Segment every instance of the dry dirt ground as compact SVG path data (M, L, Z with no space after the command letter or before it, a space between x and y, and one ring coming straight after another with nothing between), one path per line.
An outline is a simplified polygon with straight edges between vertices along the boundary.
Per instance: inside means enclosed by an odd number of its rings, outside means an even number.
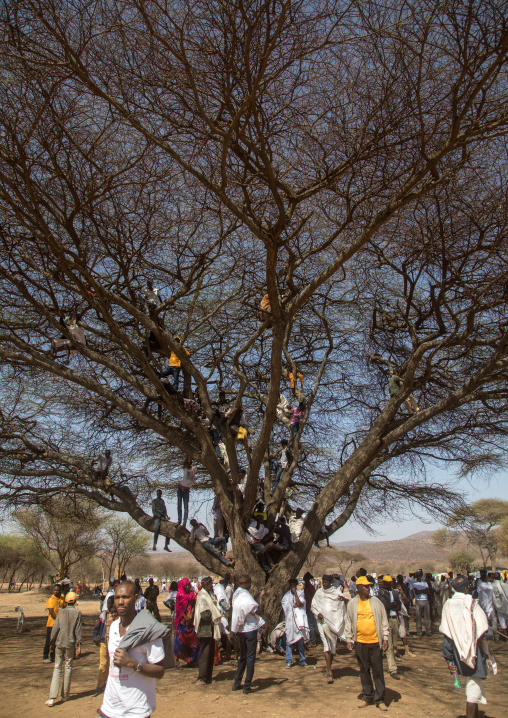
M357 710L360 681L356 659L341 647L334 670L335 683L331 685L325 683L323 654L318 646L308 656L309 667L286 669L283 657L263 653L257 662L252 694L244 697L242 693L230 692L236 663L221 664L214 669L215 684L205 688L195 688L196 669L174 669L167 671L157 690L157 717L175 715L182 718L206 714L207 718L291 718L328 715L343 718L382 715L375 707ZM84 640L82 657L74 663L70 701L50 708L45 706L52 674L52 665L41 663L45 629L44 607L46 596L35 590L21 594L0 594L0 718L18 718L21 714L38 718L93 718L101 704L101 697L95 694L98 651L90 638L97 614L98 601L82 601L79 605L84 617ZM386 674L388 715L403 718L456 718L465 716L464 692L453 691L451 679L440 653L441 636L436 632L432 638L411 638L411 644L417 655L413 659L405 658L399 666L400 680L396 681ZM498 676L487 678L486 687L488 704L480 713L482 718L508 718L508 644L491 644L499 666ZM25 631L21 636L16 634L17 619L14 610L19 604L26 614ZM161 618L169 617L164 607Z

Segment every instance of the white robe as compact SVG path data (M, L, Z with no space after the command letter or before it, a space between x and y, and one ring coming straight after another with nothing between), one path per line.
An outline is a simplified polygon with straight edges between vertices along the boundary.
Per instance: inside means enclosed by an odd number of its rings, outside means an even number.
M285 627L287 643L291 645L302 638L307 644L310 635L305 606L304 591L297 589L297 593L303 607L295 607L295 598L291 590L284 595L281 602L285 615Z
M342 588L337 588L333 586L327 589L319 588L314 595L311 606L311 611L316 617L318 623L322 623L325 634L329 632L343 640L345 640L344 634L346 617L346 602L340 599L343 595ZM317 618L319 614L323 614L323 620Z
M481 638L488 629L488 621L484 611L476 601L473 605L473 600L471 596L457 592L443 605L441 624L439 630L453 641L459 654L460 660L473 669L476 664L477 641Z

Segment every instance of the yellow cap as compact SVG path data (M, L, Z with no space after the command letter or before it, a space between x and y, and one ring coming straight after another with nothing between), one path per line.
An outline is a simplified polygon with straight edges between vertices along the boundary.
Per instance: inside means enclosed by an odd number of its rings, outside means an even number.
M77 595L75 592L71 591L72 592L68 592L65 596L65 600L67 604L68 603L75 602L77 599Z
M369 585L367 586L375 585L364 576L360 576L356 581L356 585Z
M393 581L392 577L388 575L384 575L382 580L386 582L391 582Z

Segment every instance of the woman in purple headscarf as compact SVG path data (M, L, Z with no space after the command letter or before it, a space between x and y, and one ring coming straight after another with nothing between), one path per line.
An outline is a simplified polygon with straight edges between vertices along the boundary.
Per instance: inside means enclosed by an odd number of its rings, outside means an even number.
M189 664L195 663L198 659L200 647L197 635L193 624L194 610L196 598L192 589L189 579L184 578L179 581L175 610L175 630L174 649L175 659L180 659Z

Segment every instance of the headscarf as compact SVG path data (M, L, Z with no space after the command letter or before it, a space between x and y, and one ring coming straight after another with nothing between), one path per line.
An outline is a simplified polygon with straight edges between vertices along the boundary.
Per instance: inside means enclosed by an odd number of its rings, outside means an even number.
M188 609L189 605L192 605L195 601L195 596L192 590L188 593L184 592L187 585L191 586L191 581L187 578L182 578L178 584L178 592L176 597L175 612L175 624L177 625L181 623Z

